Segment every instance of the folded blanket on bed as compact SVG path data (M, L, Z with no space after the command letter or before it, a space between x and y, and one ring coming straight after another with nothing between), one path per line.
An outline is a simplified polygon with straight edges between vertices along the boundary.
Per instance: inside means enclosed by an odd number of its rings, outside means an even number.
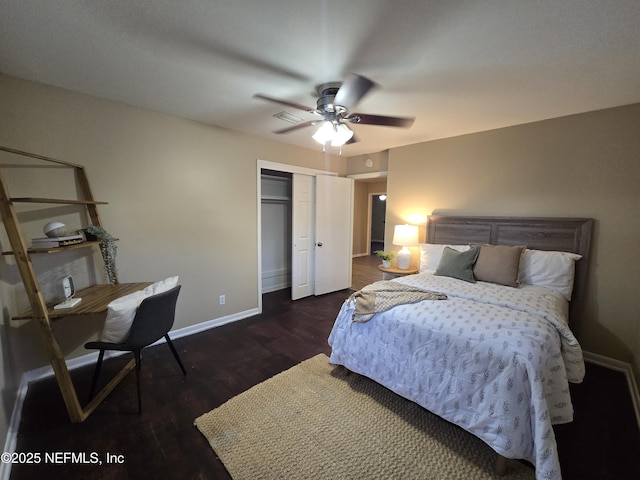
M418 288L391 281L378 281L365 287L351 295L347 301L355 303L355 309L352 318L353 322L367 322L377 313L385 311L402 304L416 303L425 300L444 300L448 298L446 295L435 292L422 290Z

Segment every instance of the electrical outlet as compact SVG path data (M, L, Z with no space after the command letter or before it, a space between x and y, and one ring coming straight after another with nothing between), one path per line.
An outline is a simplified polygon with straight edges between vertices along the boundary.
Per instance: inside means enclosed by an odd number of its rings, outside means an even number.
M219 298L219 303L220 305L224 305L226 300L225 295L220 295Z

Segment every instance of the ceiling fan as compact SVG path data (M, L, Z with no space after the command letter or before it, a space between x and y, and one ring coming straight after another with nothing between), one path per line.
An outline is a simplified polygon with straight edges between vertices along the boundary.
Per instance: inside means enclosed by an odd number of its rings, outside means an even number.
M356 142L352 129L351 131L345 123L362 124L409 128L414 122L414 117L397 117L350 112L377 84L368 78L355 74L350 74L343 83L337 82L326 83L315 87L319 96L315 108L261 94L255 94L254 97L273 102L307 112L322 117L272 132L278 134L287 133L304 128L322 124L313 136L315 140L324 145L330 143L333 147Z

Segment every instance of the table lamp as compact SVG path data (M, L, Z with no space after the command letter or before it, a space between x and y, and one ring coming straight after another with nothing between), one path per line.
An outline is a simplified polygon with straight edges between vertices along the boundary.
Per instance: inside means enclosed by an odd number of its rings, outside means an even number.
M392 243L395 245L402 246L402 248L397 254L398 269L409 269L411 264L411 259L412 255L410 250L406 247L411 246L416 246L419 244L418 237L418 226L405 224L406 225L396 225L394 228L394 233Z

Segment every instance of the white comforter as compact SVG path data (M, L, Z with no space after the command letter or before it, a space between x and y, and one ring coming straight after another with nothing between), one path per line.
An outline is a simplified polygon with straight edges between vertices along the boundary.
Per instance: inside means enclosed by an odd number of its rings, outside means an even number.
M552 424L571 422L574 414L567 382L581 382L585 373L581 348L567 325L567 303L561 296L541 287L525 286L514 288L479 282L473 284L446 277L418 274L395 279L401 283L446 294L447 299L398 306L377 315L365 323L352 323L353 303L344 302L328 340L332 348L331 363L342 365L355 372L365 375L479 437L500 454L509 458L523 458L536 465L536 479L561 479L560 467Z

